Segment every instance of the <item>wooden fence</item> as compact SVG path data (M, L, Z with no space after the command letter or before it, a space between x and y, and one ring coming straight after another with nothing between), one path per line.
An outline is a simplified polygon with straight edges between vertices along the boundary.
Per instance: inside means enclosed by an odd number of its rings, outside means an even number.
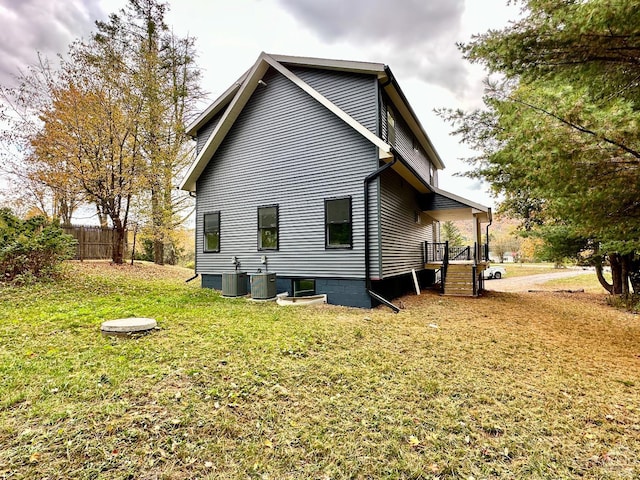
M75 259L79 260L92 259L112 259L112 240L115 233L112 228L104 228L97 226L71 226L69 227L63 227L64 232L76 238L77 242ZM128 235L125 235L125 252L129 251L126 239Z

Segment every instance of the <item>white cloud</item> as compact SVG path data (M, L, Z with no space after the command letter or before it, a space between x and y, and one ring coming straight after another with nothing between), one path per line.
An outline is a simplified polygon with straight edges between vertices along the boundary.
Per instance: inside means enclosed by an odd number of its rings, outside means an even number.
M490 28L500 28L517 15L518 8L505 6L507 0L364 0L168 0L172 4L166 20L177 34L195 36L199 54L198 63L203 71L203 88L216 96L221 93L256 60L260 52L386 63L390 66L447 167L441 176L441 187L490 206L493 201L469 179L454 177L454 173L470 169L458 158L472 156L471 152L454 137L449 136L450 127L432 112L437 107L466 108L481 106L483 71L464 62L455 44ZM37 50L50 57L67 51L69 43L78 38L87 37L94 28L94 21L126 6L128 0L0 0L0 83L7 85L11 74L37 60Z
M66 53L69 43L80 37L87 36L92 29L95 20L104 17L97 0L4 0L0 7L0 63L0 84L11 85L16 74L27 66L36 62L38 51L48 57Z
M393 59L393 70L403 77L417 77L427 82L461 92L465 89L467 78L464 64L455 44L459 36L464 8L464 0L435 1L415 0L403 0L390 3L384 0L327 0L320 2L313 0L278 0L296 18L328 43L345 42L357 44L361 49L371 51L384 51L387 57Z

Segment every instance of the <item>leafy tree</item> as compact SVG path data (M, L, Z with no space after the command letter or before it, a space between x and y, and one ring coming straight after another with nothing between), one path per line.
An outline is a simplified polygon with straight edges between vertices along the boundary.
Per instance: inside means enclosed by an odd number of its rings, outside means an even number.
M541 246L541 242L540 239L529 236L525 236L520 240L519 259L520 262L532 262L540 260L539 256L537 252Z
M546 224L531 235L534 238L539 238L543 240L538 246L536 250L536 256L542 260L553 262L558 266L562 265L567 260L576 262L580 260L580 254L590 249L591 245L588 239L575 234L571 227L563 224Z
M62 74L62 86L52 88L50 92L52 103L39 115L44 127L31 138L33 153L32 159L42 171L50 170L50 174L74 179L86 194L111 221L115 233L113 237L113 262L123 263L125 237L132 200L141 190L141 180L143 173L142 153L137 138L137 117L141 110L141 100L127 83L126 72L116 59L108 70L109 76L105 75L105 64L93 61L89 55L98 54L99 58L109 58L99 44L78 45L72 53L73 64L65 62Z
M114 229L113 262L123 262L124 238L129 220L134 213L146 222L154 240L156 262L163 263L163 245L171 240L171 235L189 201L188 196L173 189L173 180L187 165L190 151L184 133L184 121L191 113L200 92L197 84L199 73L194 63L194 43L192 38L180 39L163 23L167 5L156 0L129 0L127 8L110 16L108 22L97 22L97 31L87 42L78 41L70 46L68 61L61 60L59 68L53 70L45 59L20 77L20 85L14 89L1 89L6 104L0 119L10 121L10 127L4 131L3 139L13 146L11 153L18 157L12 170L23 184L44 188L38 197L42 205L51 197L55 204L54 213L68 223L74 210L81 201L94 203L102 226L110 222Z
M190 37L182 38L176 37L163 20L169 5L153 0L130 0L127 8L111 16L107 22L97 22L98 32L94 37L99 44L129 46L123 58L131 73L131 81L139 95L142 103L139 119L138 141L145 161L144 189L138 199L140 207L138 217L147 219L144 232L153 239L155 263L164 263L164 245L170 244L168 254L175 250L174 230L183 222L182 216L191 204L188 194L174 189L174 178L189 165L191 150L185 134L185 119L193 114L196 102L202 95L198 82L201 73L195 66L194 39Z
M13 207L19 206L23 209L28 209L34 206L47 218L60 219L63 225L69 225L74 212L85 197L74 182L63 174L60 169L49 166L42 168L37 167L31 146L31 138L38 133L42 125L39 114L52 103L50 93L60 79L56 72L45 58L39 56L37 64L28 67L27 71L18 78L18 86L14 88L0 87L0 125L6 126L0 133L3 148L0 152L1 159L0 168L15 184L21 185L19 189L12 189L6 193L8 200ZM50 159L49 163L53 163L55 159Z
M491 236L490 247L491 252L497 255L500 263L504 262L507 255L515 256L519 249L519 238L516 237L513 232L499 231L489 235Z
M587 0L522 0L524 17L503 30L486 32L461 47L467 59L484 65L502 77L500 81L487 82L484 109L468 113L460 111L441 111L442 115L453 123L456 133L481 153L472 160L476 167L474 175L490 181L495 192L504 194L503 210L522 219L524 229L533 230L557 249L578 247L568 238L583 239L583 245L600 246L615 271L613 285L602 284L613 293L626 293L633 270L633 257L640 247L640 207L638 187L640 183L640 146L637 80L640 76L640 10L630 0ZM569 236L557 235L564 229Z

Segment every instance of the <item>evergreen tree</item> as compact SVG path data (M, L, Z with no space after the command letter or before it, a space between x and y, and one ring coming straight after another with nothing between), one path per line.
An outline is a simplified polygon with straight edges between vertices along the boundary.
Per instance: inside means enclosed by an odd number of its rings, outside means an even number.
M484 109L471 112L441 111L442 115L454 124L455 132L481 153L472 161L476 168L473 174L491 182L494 190L504 195L502 210L523 220L524 229L535 230L551 244L567 238L583 240L564 242L564 246L580 250L600 248L606 254L614 270L614 285L602 284L613 293L628 293L629 278L637 291L633 271L640 244L640 144L637 80L640 76L640 11L634 2L627 0L529 0L522 1L524 17L503 30L487 32L461 48L470 61L480 63L501 77L500 82L487 82ZM601 257L593 257L599 267Z
M451 221L446 221L441 224L441 229L440 233L442 242L447 241L449 242L449 246L453 247L464 246L466 241L462 235L459 229L455 223Z

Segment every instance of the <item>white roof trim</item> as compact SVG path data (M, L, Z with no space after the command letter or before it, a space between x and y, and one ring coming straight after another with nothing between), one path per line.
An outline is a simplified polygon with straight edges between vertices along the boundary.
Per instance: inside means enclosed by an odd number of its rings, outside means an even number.
M230 129L258 85L258 81L262 78L270 66L290 80L326 108L379 148L381 158L391 157L391 146L385 142L290 71L271 56L263 52L254 65L247 73L242 84L238 89L214 130L186 174L180 186L184 190L195 191L196 181ZM224 103L221 99L226 99L235 88L232 87L207 109L207 113L199 116L199 124L215 109L214 105L220 105Z
M296 65L303 67L307 67L376 75L391 99L398 112L408 125L429 156L435 163L436 168L441 169L446 168L433 144L398 84L393 75L384 64L372 62L363 62L328 59L309 57L302 57L282 55L269 55L275 60L280 63Z

